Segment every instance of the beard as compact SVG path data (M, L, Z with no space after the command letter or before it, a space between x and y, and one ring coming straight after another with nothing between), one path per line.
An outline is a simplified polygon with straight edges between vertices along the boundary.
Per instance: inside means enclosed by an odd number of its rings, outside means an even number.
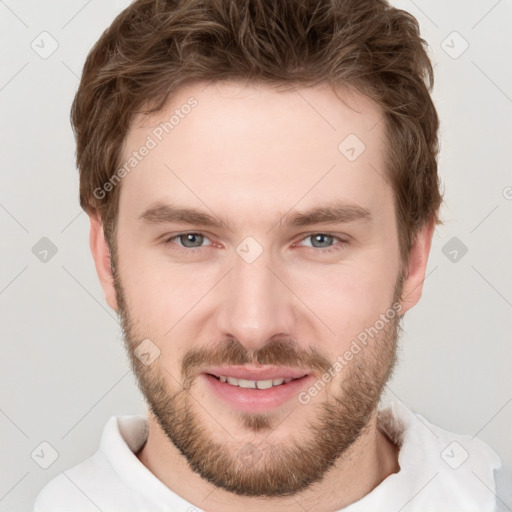
M230 338L208 348L192 349L186 352L181 361L181 382L179 382L157 361L146 367L133 352L144 337L139 336L126 300L119 276L114 269L114 282L126 349L140 390L159 425L169 440L179 451L193 470L208 482L223 490L242 496L269 497L291 496L322 480L325 475L367 429L371 418L378 406L384 386L390 377L396 362L396 351L401 316L397 314L343 367L339 375L323 391L324 399L296 407L291 414L301 414L303 406L314 410L313 420L301 421L300 428L293 431L304 434L297 439L291 435L286 435L286 443L269 442L272 432L280 426L274 414L239 413L240 429L236 434L251 433L255 444L238 440L221 427L225 440L219 441L204 422L208 413L193 394L197 368L208 365L240 365L252 363L314 369L320 376L332 367L332 360L314 347L304 350L291 338L273 338L257 352L250 352L237 340ZM402 280L400 276L395 287L393 304L401 297ZM256 433L268 432L267 437L258 442ZM223 418L213 418L219 425Z

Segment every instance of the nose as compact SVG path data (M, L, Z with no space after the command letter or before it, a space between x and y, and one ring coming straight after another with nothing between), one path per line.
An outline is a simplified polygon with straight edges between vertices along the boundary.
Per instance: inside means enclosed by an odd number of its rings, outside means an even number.
M285 284L280 272L274 269L269 257L263 252L255 262L248 263L234 253L233 262L234 267L223 282L220 292L217 320L217 326L221 335L227 337L235 337L249 352L256 352L266 345L273 336L291 336L295 323L293 293Z

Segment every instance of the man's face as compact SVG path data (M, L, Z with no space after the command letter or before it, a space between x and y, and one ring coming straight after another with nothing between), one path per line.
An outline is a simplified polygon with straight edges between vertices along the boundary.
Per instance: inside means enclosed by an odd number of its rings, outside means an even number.
M162 431L186 458L193 469L213 484L238 494L277 496L296 492L319 480L364 430L376 408L380 394L394 361L399 309L392 304L400 298L400 258L392 189L384 178L385 141L384 124L376 105L361 95L344 91L341 101L327 86L283 92L263 87L213 83L188 86L174 95L166 110L145 119L138 118L127 136L122 159L127 162L135 150L146 154L122 181L118 221L115 287L129 354L140 386ZM171 216L171 208L195 210L218 221L216 225L196 216ZM159 124L168 122L178 108L172 130ZM319 209L314 219L296 215ZM192 96L198 103L192 108L182 108ZM335 211L337 219L323 215Z

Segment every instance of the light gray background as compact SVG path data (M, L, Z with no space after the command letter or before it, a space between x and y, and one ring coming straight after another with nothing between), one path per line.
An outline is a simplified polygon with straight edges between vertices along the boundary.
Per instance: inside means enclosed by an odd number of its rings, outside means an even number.
M129 370L116 319L104 301L88 246L88 219L78 206L78 174L74 165L74 142L69 122L69 111L87 51L128 1L72 0L62 1L0 0L1 67L0 74L2 185L0 191L0 221L2 232L2 262L0 268L0 304L2 320L0 427L2 439L0 511L29 510L37 492L54 475L93 454L103 427L110 415L144 413L145 407ZM497 450L507 468L512 468L512 345L511 341L512 317L512 176L509 159L512 142L511 0L392 2L415 15L430 46L436 74L435 99L442 123L440 171L445 187L444 222L435 235L422 301L405 319L399 370L389 385L386 398L398 399L445 429L478 436ZM40 468L30 455L45 440L58 451L58 459L47 469ZM43 264L31 250L42 237L47 237L58 247L58 253ZM60 45L53 54L44 60L31 47L32 40L41 47L42 31L47 31ZM455 236L469 248L455 263L442 253L444 245ZM460 55L464 43L455 30L470 46ZM43 40L47 51L51 40Z

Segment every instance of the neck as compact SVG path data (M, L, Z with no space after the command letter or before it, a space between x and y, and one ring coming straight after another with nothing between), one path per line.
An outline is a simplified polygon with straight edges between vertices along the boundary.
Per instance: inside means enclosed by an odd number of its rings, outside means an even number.
M245 512L273 511L277 510L285 512L300 509L316 512L341 509L361 499L375 488L389 475L399 471L398 458L398 448L377 428L377 417L375 412L361 436L343 455L319 483L314 484L304 491L293 496L274 498L260 498L239 496L220 489L204 480L190 468L186 460L168 439L153 416L149 413L149 435L145 444L137 454L140 461L160 480L173 491L192 504L209 512L233 512L241 510Z

